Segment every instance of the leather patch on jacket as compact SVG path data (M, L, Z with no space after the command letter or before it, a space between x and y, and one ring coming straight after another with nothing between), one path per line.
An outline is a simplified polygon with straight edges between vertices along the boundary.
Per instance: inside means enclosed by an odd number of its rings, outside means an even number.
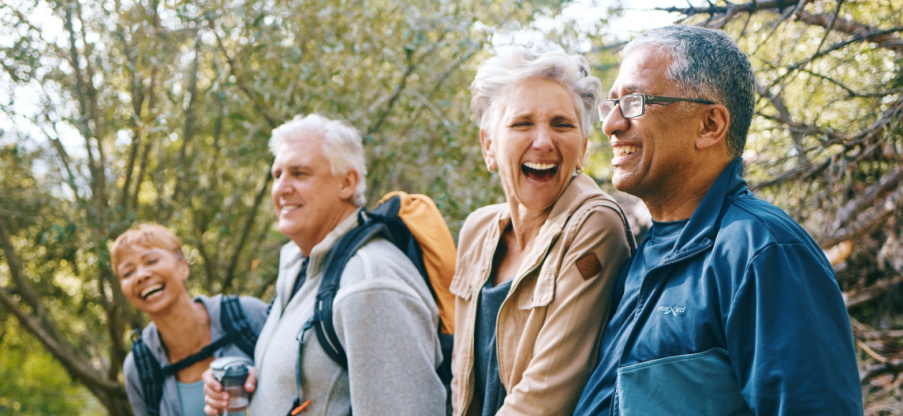
M600 262L597 257L594 253L589 253L577 260L576 265L585 281L586 280L599 274L602 267Z

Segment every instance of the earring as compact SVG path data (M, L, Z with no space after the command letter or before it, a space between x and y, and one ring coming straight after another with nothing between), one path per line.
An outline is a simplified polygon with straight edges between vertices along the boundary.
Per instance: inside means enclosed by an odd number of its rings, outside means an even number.
M582 166L578 166L575 170L575 171L577 174L581 174L583 173L583 169Z

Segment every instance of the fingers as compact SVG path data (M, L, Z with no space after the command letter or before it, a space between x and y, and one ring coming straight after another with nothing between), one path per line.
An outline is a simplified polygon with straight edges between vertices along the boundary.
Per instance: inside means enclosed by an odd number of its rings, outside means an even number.
M211 416L217 416L221 414L222 413L216 410L217 409L212 408L208 405L205 405L204 409L203 410L206 415Z
M257 376L256 367L249 367L249 371L248 376L244 385L245 390L249 392L253 392L256 390Z
M204 400L205 404L204 411L207 415L212 416L220 414L223 409L227 408L229 401L229 395L222 390L222 385L214 378L212 370L208 369L202 375L202 380L204 384L204 388L203 388L205 396Z

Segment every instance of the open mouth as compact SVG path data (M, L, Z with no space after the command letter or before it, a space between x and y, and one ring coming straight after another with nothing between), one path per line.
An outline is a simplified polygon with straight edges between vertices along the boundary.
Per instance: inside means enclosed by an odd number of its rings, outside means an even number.
M297 209L301 207L301 205L282 205L280 211L283 213L287 213Z
M623 146L618 146L613 149L614 157L623 157L631 155L635 153L640 148L637 146L632 146L627 145Z
M157 285L150 286L141 291L141 293L139 294L142 299L146 299L152 295L163 290L165 286L166 285L160 284L155 284Z
M543 182L551 180L554 177L558 170L558 165L553 163L543 163L527 162L522 165L522 170L526 177L530 180L539 182Z

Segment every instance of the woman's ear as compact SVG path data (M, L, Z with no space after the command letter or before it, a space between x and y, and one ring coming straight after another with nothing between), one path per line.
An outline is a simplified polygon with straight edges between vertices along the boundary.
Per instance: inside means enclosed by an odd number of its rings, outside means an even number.
M492 142L487 131L481 128L479 132L482 152L487 168L489 172L493 172L497 166L497 162L494 154L494 150L492 147Z
M709 148L719 143L726 143L726 137L728 128L730 124L730 116L726 107L720 104L707 105L704 111L703 116L698 135L695 144L696 148L701 150Z
M190 274L190 268L188 264L186 259L182 256L178 256L177 265L176 267L179 274L179 279L184 282L186 282Z

